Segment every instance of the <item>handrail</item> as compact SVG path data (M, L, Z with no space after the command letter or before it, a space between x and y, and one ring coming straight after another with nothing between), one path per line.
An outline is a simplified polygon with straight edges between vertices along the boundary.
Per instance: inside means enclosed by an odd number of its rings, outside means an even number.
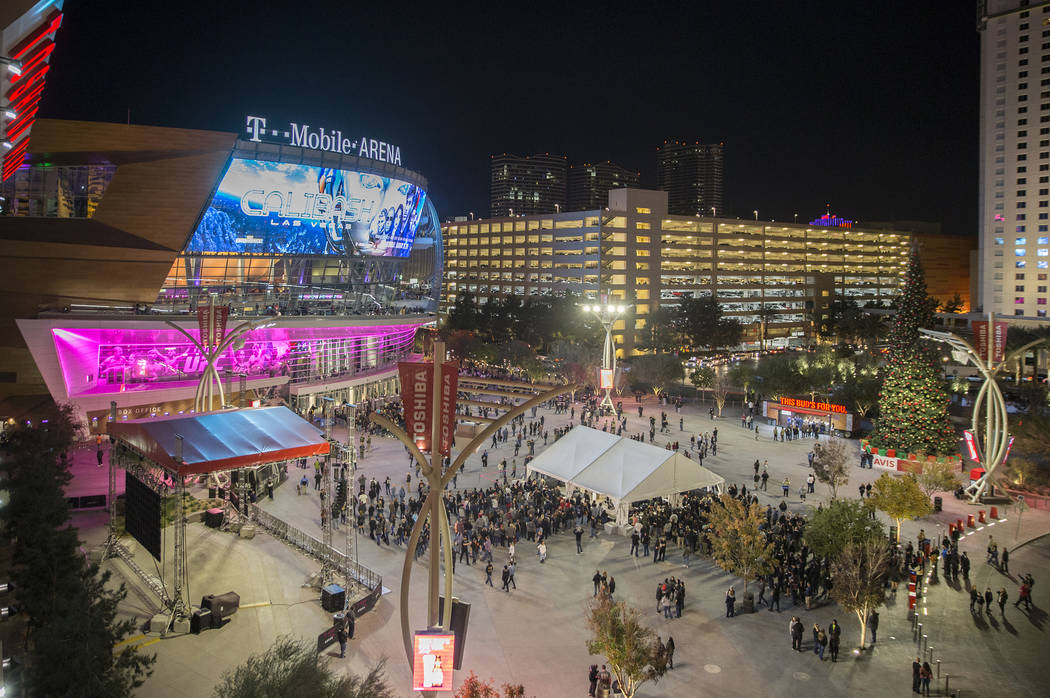
M334 567L346 576L352 577L370 590L374 590L382 585L382 575L350 559L342 552L331 546L326 546L317 538L293 526L260 508L256 503L250 505L255 522L272 535L298 549L311 557L320 561L331 561Z

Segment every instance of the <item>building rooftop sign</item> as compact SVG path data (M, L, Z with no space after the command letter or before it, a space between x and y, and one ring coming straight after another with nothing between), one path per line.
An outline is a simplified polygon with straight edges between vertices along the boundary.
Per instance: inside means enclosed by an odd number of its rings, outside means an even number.
M824 227L849 228L853 227L856 221L845 219L834 215L830 213L826 213L818 218L809 222L809 225Z
M251 142L275 142L305 148L371 159L398 166L402 166L400 147L382 141L362 136L356 138L344 136L342 131L323 128L312 128L307 124L289 123L288 128L275 128L263 117L248 115L246 119L246 131Z

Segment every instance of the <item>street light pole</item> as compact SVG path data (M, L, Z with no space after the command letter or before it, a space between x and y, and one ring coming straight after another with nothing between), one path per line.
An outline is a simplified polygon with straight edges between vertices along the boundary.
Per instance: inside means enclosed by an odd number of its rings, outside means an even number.
M604 382L605 395L599 406L615 410L611 397L611 393L615 379L616 362L615 347L611 335L612 328L616 321L626 311L623 305L601 304L583 306L584 312L592 312L599 320L605 330L605 339L602 358L602 378L599 382L599 388Z

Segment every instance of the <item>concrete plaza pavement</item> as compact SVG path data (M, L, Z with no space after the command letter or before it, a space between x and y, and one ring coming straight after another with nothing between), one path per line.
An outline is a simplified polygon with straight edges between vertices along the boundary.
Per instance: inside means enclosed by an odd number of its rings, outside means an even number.
M536 697L586 695L586 667L603 659L587 655L584 617L595 569L603 569L617 579L617 597L640 609L661 637L675 636L675 670L641 690L641 696L717 695L748 696L774 691L783 695L902 695L909 691L914 646L904 590L883 609L878 643L872 651L852 655L859 628L856 619L829 602L809 612L782 602L782 613L758 613L725 619L723 597L728 585L744 586L702 557L683 565L679 551L671 548L664 563L628 556L629 540L603 534L585 542L583 555L577 555L571 534L551 536L547 563L540 565L529 543L519 542L518 590L499 591L498 572L506 558L504 550L495 551L496 588L485 588L483 566L456 565L456 596L472 604L463 675L472 669L483 678L520 682ZM317 565L264 534L245 541L192 524L191 591L194 596L236 590L245 604L271 604L242 609L223 630L153 642L146 650L158 652L157 670L140 694L154 696L208 696L221 672L269 645L281 632L313 639L329 622L314 591L300 587ZM703 464L734 483L752 485L753 460L767 461L771 479L768 492L757 492L761 503L780 504L780 481L791 478L790 508L799 512L828 499L827 488L819 485L804 505L796 494L808 471L806 456L813 441L772 442L768 426L755 433L739 427L738 412L710 421L706 405L660 408L650 398L640 419L633 402L625 402L629 434L648 430L648 415L667 410L672 433L656 437L657 446L676 438L685 448L690 434L719 427L718 453ZM404 658L397 598L405 549L381 547L363 537L358 543L360 562L384 575L384 585L396 593L385 595L374 611L360 618L347 660L330 659L339 670L363 672L384 657L395 695L409 695L409 671ZM943 659L942 672L959 671L951 686L975 691L979 677L1001 671L1002 659L981 649L990 642L980 629L967 628L968 612L943 584L931 591L928 609L931 644ZM799 615L807 628L837 619L843 627L843 650L838 664L820 663L812 653L791 653L787 626L791 615ZM292 481L278 489L274 501L261 500L262 507L306 531L319 531L318 501L311 482L309 493L297 495ZM410 468L402 446L392 438L373 438L373 448L359 464L359 474L401 484ZM1012 657L1008 670L1038 672L1041 662L1025 654L1023 647L1042 647L1042 626L1032 625L993 642ZM686 605L682 619L666 620L655 611L655 585L672 574L686 581ZM489 450L489 468L481 468L480 452L471 455L458 482L459 489L491 485L501 458L512 459L512 444ZM943 514L903 525L903 537L914 539L921 527L931 534L972 509L948 496ZM425 557L413 567L410 628L423 627L425 612ZM1001 545L1013 545L1014 526L1001 524L963 539L977 568L988 533L994 531ZM1050 530L1050 514L1033 510L1025 513L1021 539ZM855 468L840 496L856 496L856 485L876 479L880 471ZM541 409L548 430L565 425L570 418ZM334 545L343 546L343 529L334 535ZM522 475L525 447L517 461ZM1017 565L1030 553L1022 547ZM680 416L687 431L677 429ZM290 481L301 472L292 467Z

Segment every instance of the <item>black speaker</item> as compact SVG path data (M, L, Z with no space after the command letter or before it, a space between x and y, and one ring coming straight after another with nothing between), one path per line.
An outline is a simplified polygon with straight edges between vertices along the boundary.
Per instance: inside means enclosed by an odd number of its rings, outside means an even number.
M208 609L212 615L213 619L213 626L216 619L223 619L232 615L238 610L239 604L239 595L232 591L219 595L209 595L202 598L201 604L201 609Z
M334 583L326 586L322 589L321 601L323 610L330 612L338 612L344 610L346 594L344 588Z
M191 633L198 634L202 631L212 628L212 617L211 612L208 608L203 608L194 612L191 618Z
M205 511L204 522L207 527L214 528L219 528L222 524L224 516L224 510L217 508L215 509L210 509Z
M470 604L462 602L453 596L450 623L451 629L455 637L455 641L453 661L453 668L457 670L461 668L470 611ZM439 614L443 617L445 597L439 596Z

